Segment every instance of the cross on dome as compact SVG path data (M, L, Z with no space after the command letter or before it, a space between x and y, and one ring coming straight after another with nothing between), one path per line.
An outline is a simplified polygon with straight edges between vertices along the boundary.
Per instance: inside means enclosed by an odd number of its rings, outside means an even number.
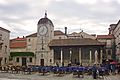
M47 10L45 10L45 18L47 18Z

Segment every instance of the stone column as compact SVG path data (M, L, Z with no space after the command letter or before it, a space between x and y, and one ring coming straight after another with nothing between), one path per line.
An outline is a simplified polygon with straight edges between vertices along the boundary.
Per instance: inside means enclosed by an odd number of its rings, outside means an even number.
M80 65L82 63L81 54L81 48L79 48L79 59Z
M55 65L54 56L54 51L55 50L51 49L51 57L52 61L50 65Z
M100 54L100 62L102 65L102 58L103 60L102 54L103 56L103 51L101 49Z
M61 48L61 59L60 63L61 61L61 65L62 67L63 59L63 52Z
M98 64L98 53L96 49L95 54L95 64Z
M90 49L90 56L89 54L90 61L89 62L91 66L92 60L92 53Z
M70 49L70 63L72 63L72 51Z

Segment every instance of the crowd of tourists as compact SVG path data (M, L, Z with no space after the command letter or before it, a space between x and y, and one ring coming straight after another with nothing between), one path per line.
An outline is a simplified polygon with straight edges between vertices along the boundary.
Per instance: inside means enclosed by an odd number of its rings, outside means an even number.
M52 66L39 66L35 65L23 66L0 66L0 71L3 72L17 74L31 74L38 73L42 75L44 75L52 73L58 76L62 76L68 74L73 74L73 76L84 78L85 75L89 75L93 76L94 79L101 78L102 78L107 75L113 75L120 74L120 64L115 64L111 63L113 64L109 63L106 63L102 64L95 64L91 66L84 66L81 64L82 65L71 66L73 65L63 66L58 66L60 65Z

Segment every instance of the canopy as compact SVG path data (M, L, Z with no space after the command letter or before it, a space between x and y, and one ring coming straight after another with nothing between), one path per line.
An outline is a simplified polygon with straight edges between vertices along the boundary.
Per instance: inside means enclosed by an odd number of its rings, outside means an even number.
M10 56L12 57L21 56L35 56L33 52L10 52Z

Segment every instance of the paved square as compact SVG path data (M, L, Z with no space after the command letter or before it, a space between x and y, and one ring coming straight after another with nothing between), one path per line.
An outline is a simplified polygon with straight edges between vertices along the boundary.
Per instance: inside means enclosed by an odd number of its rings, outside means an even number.
M62 76L57 76L53 74L52 73L47 75L43 76L37 73L35 74L30 75L16 74L4 73L0 73L0 80L94 80L92 77L92 76L85 75L84 78L80 78L76 77L71 74L67 74ZM120 80L120 75L109 75L111 76L106 76L102 79L95 79L98 80Z

